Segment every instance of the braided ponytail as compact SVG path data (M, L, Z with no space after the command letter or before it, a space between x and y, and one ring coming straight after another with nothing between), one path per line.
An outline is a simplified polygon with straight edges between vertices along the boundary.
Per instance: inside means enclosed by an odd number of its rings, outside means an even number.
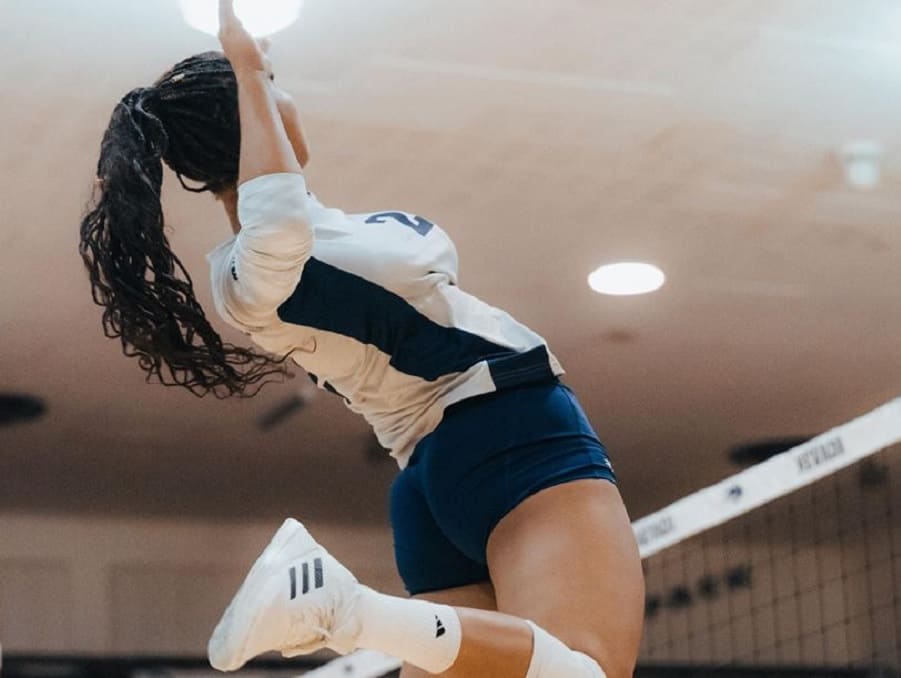
M173 89L181 78L167 86L131 90L115 108L103 138L97 170L98 184L91 207L81 221L79 249L90 278L94 302L104 308L102 321L106 337L119 338L125 355L138 358L139 365L147 374L147 382L155 379L167 386L183 386L199 397L211 393L218 397L254 395L270 376L287 374L283 362L224 342L209 323L195 296L192 279L168 243L160 198L163 179L163 158L179 174L206 183L200 190L215 190L234 183L237 171L237 117L224 121L232 146L221 147L219 159L202 158L201 166L182 157L198 144L196 137L216 136L216 123L223 124L222 115L211 120L190 101L198 99L198 92L187 88L181 96ZM209 53L181 62L170 75L180 68L201 76L196 79L204 83L203 73L225 72L234 77L221 54ZM220 111L236 107L236 91L231 91L233 102L227 100L228 86L219 88L219 101L209 102ZM164 122L167 107L176 111L177 123ZM191 61L207 68L191 69ZM192 128L205 127L193 136Z

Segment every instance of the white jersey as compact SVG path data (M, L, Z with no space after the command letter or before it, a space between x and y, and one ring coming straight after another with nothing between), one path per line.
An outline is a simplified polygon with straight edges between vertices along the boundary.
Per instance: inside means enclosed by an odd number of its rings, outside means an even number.
M445 231L424 218L400 211L353 215L321 205L307 190L302 174L281 173L257 177L238 187L239 233L208 254L216 310L229 324L250 335L259 346L276 355L290 354L320 387L343 397L350 409L365 416L381 442L404 468L415 444L437 426L446 407L465 398L549 378L564 372L542 338L504 312L460 290L457 284L457 253Z

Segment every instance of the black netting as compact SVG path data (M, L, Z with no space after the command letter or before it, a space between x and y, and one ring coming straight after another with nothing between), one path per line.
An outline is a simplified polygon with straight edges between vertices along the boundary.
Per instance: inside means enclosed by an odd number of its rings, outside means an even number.
M647 664L770 667L901 668L901 452L896 446L722 526L685 541L645 560L648 600L641 661Z

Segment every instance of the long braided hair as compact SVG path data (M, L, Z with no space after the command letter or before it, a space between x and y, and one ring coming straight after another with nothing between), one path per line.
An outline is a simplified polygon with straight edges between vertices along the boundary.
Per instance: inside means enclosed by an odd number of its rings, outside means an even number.
M236 79L228 61L220 52L205 52L179 62L150 88L134 88L116 106L102 141L94 197L81 223L79 249L89 274L94 302L104 308L102 321L106 337L120 339L125 356L136 357L148 380L157 380L167 386L183 386L199 397L211 393L218 397L254 395L270 376L287 374L283 358L277 359L225 343L209 323L195 296L192 279L171 248L165 234L161 200L164 161L174 171L183 187L192 192L220 191L237 184L240 138ZM200 183L196 188L185 183L185 178Z

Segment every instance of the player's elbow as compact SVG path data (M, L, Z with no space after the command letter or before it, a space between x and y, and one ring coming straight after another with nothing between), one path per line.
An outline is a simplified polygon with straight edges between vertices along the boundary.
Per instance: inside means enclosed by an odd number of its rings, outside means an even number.
M250 258L253 264L264 269L284 271L301 266L309 256L313 248L314 238L313 228L306 208L298 207L297 209L285 210L269 215L267 219L259 222L249 228L243 228L237 239L238 245L244 256Z
M312 242L312 221L309 213L304 203L298 203L290 208L282 211L276 215L272 215L273 226L274 230L281 232L288 233L307 238Z
M278 309L294 292L300 280L303 269L303 261L299 260L294 266L288 261L281 260L277 262L270 261L265 268L258 266L245 266L237 272L237 280L233 279L226 307L229 315L247 331L254 333L278 323Z

